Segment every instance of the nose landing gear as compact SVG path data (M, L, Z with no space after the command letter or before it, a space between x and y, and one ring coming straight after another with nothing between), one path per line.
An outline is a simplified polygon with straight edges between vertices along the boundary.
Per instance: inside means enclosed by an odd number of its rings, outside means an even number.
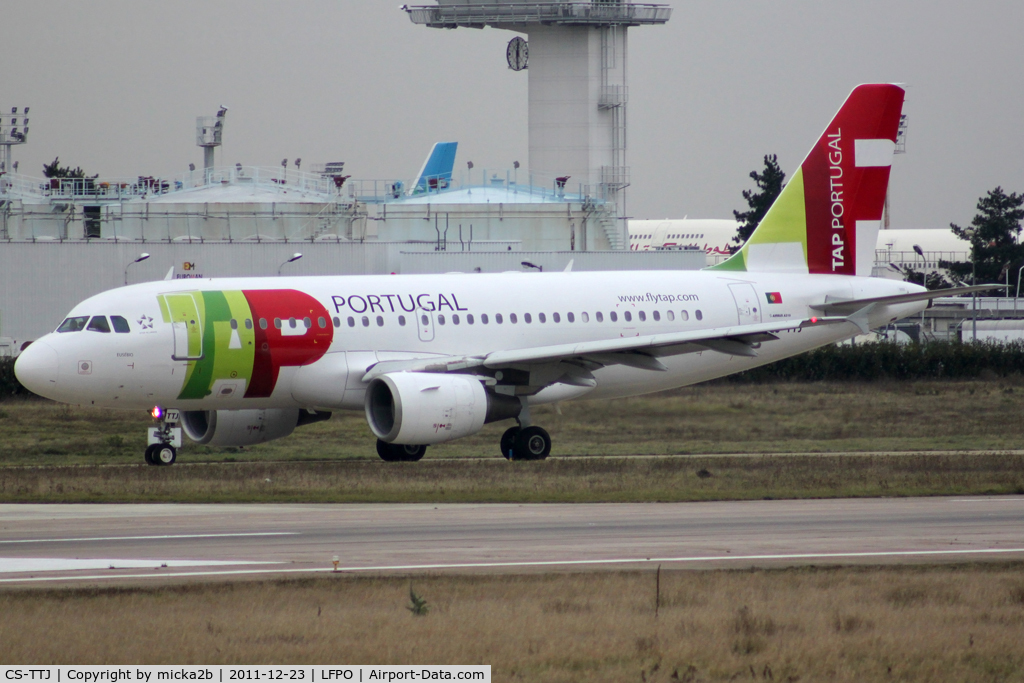
M180 416L177 410L164 410L158 407L153 409L151 414L158 422L158 426L148 429L148 444L144 456L147 464L155 466L167 466L175 463L177 450L182 446L182 429L177 426L180 420Z

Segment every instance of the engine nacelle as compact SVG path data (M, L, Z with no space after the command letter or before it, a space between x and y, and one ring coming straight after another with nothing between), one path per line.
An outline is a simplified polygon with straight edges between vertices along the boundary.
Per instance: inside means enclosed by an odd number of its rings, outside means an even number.
M289 436L298 426L330 418L331 413L311 413L294 409L266 409L255 410L182 411L181 416L182 426L185 433L190 439L200 444L225 447L253 445Z
M517 416L522 408L519 399L507 396L489 395L478 379L462 375L408 372L387 373L372 380L366 390L365 409L368 424L376 436L386 443L425 445L441 443L479 432L485 423Z

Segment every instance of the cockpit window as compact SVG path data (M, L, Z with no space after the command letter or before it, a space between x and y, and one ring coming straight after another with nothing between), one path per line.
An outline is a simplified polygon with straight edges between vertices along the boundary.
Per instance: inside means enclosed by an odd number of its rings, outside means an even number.
M85 327L89 319L88 315L81 317L70 317L64 320L58 328L57 333L75 332L82 331Z
M110 333L111 329L105 316L94 316L89 323L86 329L90 331L93 331L105 333Z
M123 316L111 316L110 320L116 333L130 333L130 327L128 322Z

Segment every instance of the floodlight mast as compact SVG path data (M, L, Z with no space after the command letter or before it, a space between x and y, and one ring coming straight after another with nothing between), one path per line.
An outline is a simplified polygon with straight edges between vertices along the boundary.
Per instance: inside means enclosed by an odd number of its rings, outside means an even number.
M673 11L667 5L625 2L527 2L512 0L437 0L437 5L401 7L415 24L435 28L490 27L528 34L528 51L510 44L506 57L510 69L527 71L529 82L529 171L552 177L572 177L578 185L564 188L567 195L577 194L606 200L622 219L617 248L628 248L628 236L625 229L625 189L630 183L630 171L626 163L627 47L627 28L667 23Z
M19 114L19 107L11 107L9 114L6 107L0 107L0 144L3 148L3 154L0 160L0 171L11 173L16 171L13 161L12 150L13 146L27 143L29 128L29 107L25 107Z
M221 105L216 115L212 117L197 117L196 124L196 144L204 149L204 170L208 173L214 166L214 148L221 146L225 119L228 107Z

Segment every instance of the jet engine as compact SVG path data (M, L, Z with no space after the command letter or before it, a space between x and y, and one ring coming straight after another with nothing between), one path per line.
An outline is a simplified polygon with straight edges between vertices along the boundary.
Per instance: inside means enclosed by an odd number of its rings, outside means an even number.
M519 398L488 393L477 378L463 375L408 372L397 372L383 375L371 381L366 391L365 410L369 426L378 438L386 443L425 445L441 443L479 432L485 423L515 417L523 410Z
M182 411L181 416L183 430L190 439L200 444L227 447L253 445L289 436L296 427L328 419L332 414L328 412L313 412L295 409L266 409L255 410Z

